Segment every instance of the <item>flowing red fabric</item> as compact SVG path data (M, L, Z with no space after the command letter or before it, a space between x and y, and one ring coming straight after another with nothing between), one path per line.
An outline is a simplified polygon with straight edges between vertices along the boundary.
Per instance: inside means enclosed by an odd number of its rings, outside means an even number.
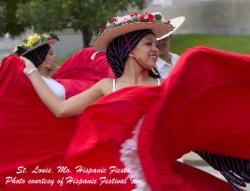
M182 56L176 67L168 79L161 86L147 87L135 87L125 88L102 98L89 106L79 119L79 124L75 132L76 118L56 119L40 101L27 78L23 74L23 63L15 56L10 56L4 59L0 69L0 132L1 140L0 144L1 154L0 166L1 190L111 190L128 191L136 186L127 178L128 172L110 173L109 168L115 166L120 169L125 169L120 159L120 149L123 142L132 136L132 133L140 119L144 119L139 132L138 147L140 159L146 180L154 191L168 190L179 191L203 190L212 191L226 191L230 189L226 183L198 170L175 161L182 155L191 150L204 151L250 159L250 143L247 139L250 132L248 116L249 110L250 78L248 74L250 70L250 57L206 48L200 47L190 50ZM98 180L97 184L85 184L77 186L76 184L54 185L21 185L5 184L5 176L15 176L19 178L48 178L52 176L55 179L71 176L76 179ZM28 173L36 166L55 168L61 164L65 164L64 156L69 143L66 165L71 168L72 173L66 175L58 173L50 174L16 174L16 167L21 166L28 167ZM93 168L107 169L107 171L99 173L77 173L74 168L80 165L88 169ZM125 183L106 183L100 184L100 177L105 177L109 180L126 180ZM81 85L72 86L72 92L82 91ZM77 70L80 77L84 74ZM71 90L66 88L69 96ZM71 87L69 80L66 84ZM72 67L69 63L68 68ZM71 71L62 69L62 71ZM79 56L79 60L83 58Z
M126 169L120 159L120 149L121 145L124 141L132 136L132 133L138 121L145 115L147 115L147 111L152 109L155 105L156 101L162 94L162 86L147 88L143 87L129 88L124 89L105 97L89 107L82 116L78 128L69 148L67 165L73 167L80 165L87 169L96 168L98 169L103 168L107 169L106 173L100 173L86 174L76 173L71 175L77 179L93 179L98 180L96 185L81 185L80 190L114 190L124 191L131 190L136 187L131 180L126 178L128 174L126 173L114 173L110 174L110 167L115 166L119 169ZM181 174L184 180L186 180L179 183L179 184L164 190L211 190L213 191L230 190L228 184L212 176L191 167L176 162L170 165L176 169L176 174L171 174L169 178L175 179L178 174ZM101 177L106 177L107 180L117 179L118 180L127 180L125 185L121 183L117 184L106 183L108 184L101 184ZM147 157L147 153L143 153L141 160ZM152 167L146 164L144 168L148 170ZM161 164L165 162L165 165L168 165L167 161L161 161ZM158 151L158 148L150 148ZM159 179L157 183L161 183L161 179ZM190 189L184 188L186 186Z
M123 89L106 96L87 108L81 117L79 126L71 142L67 156L69 166L81 165L87 168L108 168L114 165L121 169L125 167L121 161L120 156L121 144L132 136L132 132L140 119L145 117L139 132L138 147L141 164L147 181L153 191L179 191L205 190L210 191L226 191L230 190L227 183L197 169L175 162L179 157L192 150L204 151L242 158L250 159L250 143L248 139L250 132L249 124L250 92L250 78L248 74L250 70L250 56L235 54L202 47L196 47L185 53L170 76L161 86L149 87L132 87ZM130 190L136 186L128 180L127 184L82 185L82 190ZM109 179L124 179L128 174L111 174L99 173L87 174L76 173L72 175L77 179L86 179L90 178L98 180L103 176Z
M53 190L54 186L33 185L29 185L26 183L23 185L11 183L5 184L7 175L16 179L43 178L48 176L45 174L32 174L31 172L37 165L43 168L49 167L54 169L61 164L63 164L63 156L66 148L69 142L76 125L76 118L58 119L54 117L39 99L27 77L23 73L23 63L17 56L11 55L3 60L0 70L0 107L0 132L1 140L0 144L1 152L0 166L1 186L5 190L43 190L48 189ZM21 166L27 168L28 173L17 174L17 168ZM55 174L52 178L58 178L61 176L55 172Z
M57 167L64 164L64 155L76 126L78 118L65 118L57 119L45 106L40 100L36 94L29 80L23 73L24 64L17 56L11 55L3 59L0 69L0 149L1 154L0 161L0 190L34 190L38 191L51 190L68 190L67 186L60 186L56 183L52 186L39 183L28 184L28 179L60 179L66 176L57 172ZM54 78L64 85L67 98L78 93L83 91L89 87L95 82L103 78L112 76L108 67L107 62L103 53L97 54L95 60L89 60L94 49L83 49L67 60L67 62L54 74ZM44 173L38 174L32 171L38 166L41 168L51 168L54 174L48 173ZM6 176L12 177L13 182L6 183ZM91 72L91 66L95 71L98 67L102 69L101 72ZM22 168L27 168L27 173L18 173ZM22 178L26 180L25 184L20 183Z
M97 184L93 185L82 185L80 189L91 190L120 190L118 191L132 190L133 185L129 179L126 182L126 184L118 183L120 184L113 184L109 183L100 185L101 184L100 177L105 177L109 180L116 179L121 180L125 180L127 176L127 173L110 173L109 167L115 166L119 169L125 169L125 168L120 160L120 146L125 140L132 136L132 132L138 122L146 112L147 110L151 108L157 98L158 98L162 91L162 86L147 87L147 88L139 86L137 87L133 87L125 88L121 90L104 97L88 107L80 119L78 128L69 148L68 157L68 165L73 167L80 165L88 169L93 168L105 168L107 173L100 173L84 174L76 173L71 175L78 179L93 179L97 180Z
M59 68L56 72L52 77L56 79L66 87L66 88L71 90L69 95L79 93L77 92L72 91L72 89L76 89L76 90L80 89L85 90L89 88L101 79L109 77L112 78L114 77L113 73L110 68L106 59L106 55L105 52L95 52L93 48L92 47L88 48L84 48L76 53L70 57L63 63L63 67ZM63 81L59 80L63 78ZM74 81L71 80L74 79Z
M164 88L164 92L158 102L145 118L144 123L141 129L139 139L139 151L144 169L145 175L153 190L228 190L228 188L217 186L213 189L214 181L209 185L196 181L202 177L200 175L194 176L190 173L181 173L181 167L175 164L176 159L188 152L192 150L199 151L203 151L241 158L250 159L250 144L249 140L250 130L250 122L249 118L250 106L250 77L249 73L250 69L250 56L238 54L201 47L197 47L187 51L181 58L166 82L163 84Z

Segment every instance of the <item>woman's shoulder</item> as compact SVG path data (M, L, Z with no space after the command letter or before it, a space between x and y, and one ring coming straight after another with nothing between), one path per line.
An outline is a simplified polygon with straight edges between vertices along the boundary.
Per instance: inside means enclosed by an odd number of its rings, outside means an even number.
M114 80L111 78L104 78L99 81L97 82L103 84L112 82Z
M99 90L102 90L100 91L104 94L102 95L106 95L111 92L112 92L113 86L113 79L111 78L105 78L101 80L96 83L95 86L97 86Z
M113 82L112 84L113 79L111 78L104 78L102 79L95 84L94 87L102 92L103 95L107 95L108 93L112 92L112 86Z

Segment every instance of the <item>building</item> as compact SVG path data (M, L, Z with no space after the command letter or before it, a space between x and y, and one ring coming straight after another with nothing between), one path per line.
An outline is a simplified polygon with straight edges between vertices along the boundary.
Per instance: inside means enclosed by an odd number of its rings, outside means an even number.
M182 27L177 32L184 33L203 33L214 34L237 35L250 35L250 12L248 11L250 8L250 0L154 0L151 6L149 6L145 9L148 11L157 11L161 12L168 18L170 18L181 15L186 16L186 21Z
M152 4L157 5L172 5L181 4L196 3L208 1L214 1L212 0L152 0Z

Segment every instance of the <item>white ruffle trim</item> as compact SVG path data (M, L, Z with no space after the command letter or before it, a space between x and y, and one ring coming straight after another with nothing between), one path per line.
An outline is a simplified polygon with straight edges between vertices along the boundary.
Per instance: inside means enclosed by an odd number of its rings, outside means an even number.
M126 169L129 169L129 173L128 176L133 184L135 184L135 189L131 190L134 191L151 191L151 189L147 183L144 176L143 170L141 166L140 159L139 159L137 146L138 138L139 131L143 120L143 118L138 121L138 122L133 132L133 134L132 138L128 139L123 143L122 143L120 151L120 158L124 165Z

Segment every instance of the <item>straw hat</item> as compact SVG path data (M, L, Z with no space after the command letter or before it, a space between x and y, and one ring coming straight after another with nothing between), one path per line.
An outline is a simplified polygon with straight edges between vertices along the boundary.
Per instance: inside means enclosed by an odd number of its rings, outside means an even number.
M54 34L39 34L35 33L35 34L29 36L21 41L14 49L14 53L21 56L43 45L48 44L52 44L59 40L58 36Z
M173 33L183 24L185 20L185 16L178 16L180 17L176 17L172 19L170 19L170 24L174 27L172 31L170 31L159 38L157 38L157 40L161 40L169 36Z
M110 42L117 37L133 31L145 29L150 29L157 36L155 37L160 37L165 34L168 33L173 30L173 26L170 24L169 20L164 19L163 15L162 14L158 12L153 12L155 13L140 13L142 14L135 13L119 17L120 16L114 17L107 22L106 26L100 29L97 37L93 45L96 50L106 50L107 47Z

